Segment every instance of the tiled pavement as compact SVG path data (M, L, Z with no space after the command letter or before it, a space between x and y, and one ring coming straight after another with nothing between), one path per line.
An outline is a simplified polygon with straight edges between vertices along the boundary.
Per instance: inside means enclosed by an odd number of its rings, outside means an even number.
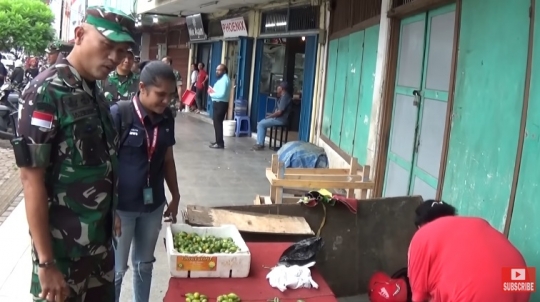
M255 142L250 138L226 138L226 150L214 150L207 147L209 142L213 140L213 128L208 124L180 114L176 123L176 137L175 156L177 167L180 190L182 195L182 204L197 204L207 206L251 204L256 194L268 194L269 189L263 170L269 165L272 153L268 151L258 152L250 151L250 147ZM4 247L0 249L0 302L22 302L31 301L28 291L30 282L30 255L29 240L23 201L20 205L14 208L10 216L0 228L0 243ZM163 229L155 251L156 258L151 296L151 302L162 301L167 287L169 277L166 253L161 239L164 234ZM123 287L122 302L132 301L131 271L128 270Z
M175 156L182 204L196 204L208 206L251 204L256 194L268 194L269 189L264 172L265 167L269 165L272 153L268 151L256 152L249 150L254 142L251 138L226 138L226 150L214 150L207 147L213 139L213 129L211 125L180 114L176 123L176 137ZM11 215L0 228L0 241L3 248L0 249L0 302L22 302L31 301L28 292L30 281L30 257L29 240L23 201L20 205L12 209ZM156 262L154 268L154 276L150 302L162 301L168 282L169 277L166 253L160 238L156 248ZM121 301L132 301L131 292L131 271L129 271L125 279ZM162 230L161 239L164 233Z
M22 189L22 186L20 182L18 170L15 164L14 156L9 141L4 140L0 140L0 226L13 210L15 205L11 202L18 196Z

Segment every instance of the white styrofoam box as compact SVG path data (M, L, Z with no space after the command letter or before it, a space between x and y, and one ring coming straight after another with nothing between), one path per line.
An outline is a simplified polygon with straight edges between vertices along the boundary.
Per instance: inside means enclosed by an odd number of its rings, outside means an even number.
M250 251L241 236L237 228L233 225L222 225L219 227L195 227L185 224L172 224L167 228L166 237L166 244L171 276L181 278L227 278L231 277L236 278L243 278L248 277L250 269L251 257ZM239 249L235 254L224 253L206 254L202 253L190 254L179 253L174 248L173 235L180 232L193 233L203 236L213 236L221 238L231 238ZM179 270L177 266L180 259L185 259L184 257L191 258L195 261L204 262L215 261L215 267L211 270Z

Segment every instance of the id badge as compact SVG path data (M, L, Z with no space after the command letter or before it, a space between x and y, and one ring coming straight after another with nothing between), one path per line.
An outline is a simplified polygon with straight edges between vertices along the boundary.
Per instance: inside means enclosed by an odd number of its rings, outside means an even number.
M147 205L153 204L153 195L152 188L150 187L146 187L145 189L144 187L143 194L144 204Z

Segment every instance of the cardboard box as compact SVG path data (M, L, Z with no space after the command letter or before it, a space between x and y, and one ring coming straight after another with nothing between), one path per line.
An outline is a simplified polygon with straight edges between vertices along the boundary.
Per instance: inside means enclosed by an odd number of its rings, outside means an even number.
M166 244L171 276L181 278L243 278L248 277L250 269L251 256L250 252L239 231L234 225L223 225L219 227L195 227L185 224L172 224L167 228L166 235ZM221 238L232 238L239 251L233 254L224 253L206 254L203 253L189 254L180 253L174 249L173 235L180 232L193 233L203 236L211 235Z

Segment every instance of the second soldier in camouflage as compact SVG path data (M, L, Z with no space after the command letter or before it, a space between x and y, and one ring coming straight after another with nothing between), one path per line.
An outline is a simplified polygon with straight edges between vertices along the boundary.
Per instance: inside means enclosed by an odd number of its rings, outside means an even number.
M182 87L183 83L182 82L182 78L180 74L177 70L173 68L173 71L175 75L176 79L177 90L176 91L177 97L171 100L170 107L173 113L174 117L176 117L178 110L181 109L182 104L181 104L180 100L181 100ZM172 60L171 58L167 56L162 59L163 62L166 63L172 67Z
M131 71L134 63L134 55L132 52L128 52L128 54L124 60L117 67L114 71L110 73L106 80L100 81L99 85L105 96L111 105L121 100L131 100L138 90L139 84L139 75Z

